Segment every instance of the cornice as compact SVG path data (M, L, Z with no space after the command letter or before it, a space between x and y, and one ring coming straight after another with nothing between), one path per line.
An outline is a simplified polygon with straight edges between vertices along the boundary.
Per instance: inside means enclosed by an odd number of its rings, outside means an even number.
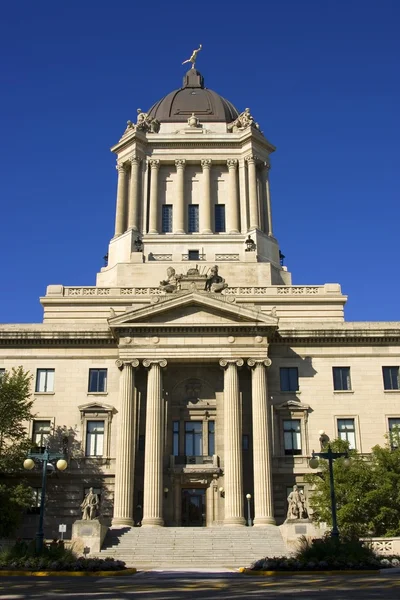
M83 332L71 331L67 330L63 331L16 331L11 330L7 331L0 331L0 347L26 346L116 346L115 341L110 331L96 332L87 331Z
M307 330L303 330L299 327L298 331L279 329L270 339L270 344L288 344L295 345L303 344L307 345L318 344L344 344L348 345L356 343L362 345L374 343L375 344L400 344L400 327L386 330L381 328L375 329L371 328L367 330L363 329L358 331L353 329L344 330L340 328L336 329Z

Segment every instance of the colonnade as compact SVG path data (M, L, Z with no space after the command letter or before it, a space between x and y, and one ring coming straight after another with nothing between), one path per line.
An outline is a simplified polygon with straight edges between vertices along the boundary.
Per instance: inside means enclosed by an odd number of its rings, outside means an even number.
M146 436L144 464L144 486L142 526L163 526L163 461L165 425L162 378L162 371L167 365L167 359L144 359L143 366L148 369L147 381ZM242 358L223 358L218 362L224 370L224 469L225 507L224 524L231 526L245 525L244 510L242 459L242 439L241 414L238 369L245 364ZM255 359L251 358L246 363L252 370L253 453L254 475L254 526L275 524L273 513L270 431L266 369L272 362L265 358ZM136 441L135 437L137 404L134 389L134 369L139 366L139 361L136 359L128 361L117 361L117 366L121 369L120 388L120 424L116 459L115 492L113 525L133 525L133 488Z
M230 158L225 161L228 171L228 191L225 199L226 233L236 233L253 229L259 229L272 236L272 221L269 185L269 163L261 163L255 155L249 155L242 159ZM140 215L145 214L144 205L149 197L147 221L149 234L158 234L160 221L159 183L160 159L150 158L147 163L148 173L148 195L145 190L141 193L142 159L134 154L127 163L118 162L117 167L118 175L115 229L115 238L128 230L141 231ZM200 159L203 177L199 215L199 234L213 234L213 223L211 189L211 179L212 159ZM185 169L188 162L184 159L174 160L177 176L176 192L173 202L173 234L185 234L185 212L187 208L187 199L185 199ZM243 184L239 184L238 167L243 167L246 172L244 183L245 189L240 192ZM247 210L241 211L240 202L247 202ZM241 227L241 215L246 221ZM222 161L218 161L219 167Z

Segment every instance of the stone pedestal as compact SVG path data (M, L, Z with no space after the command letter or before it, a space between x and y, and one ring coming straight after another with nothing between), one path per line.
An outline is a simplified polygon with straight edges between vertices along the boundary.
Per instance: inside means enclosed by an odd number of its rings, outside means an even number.
M279 526L283 538L289 552L297 550L299 539L303 536L310 538L321 538L326 531L326 528L321 527L315 522L308 519L287 519L283 524Z
M88 554L96 553L100 551L105 537L109 527L100 519L95 519L91 520L78 520L73 523L72 530L71 547L80 553L84 553L84 548L89 548Z

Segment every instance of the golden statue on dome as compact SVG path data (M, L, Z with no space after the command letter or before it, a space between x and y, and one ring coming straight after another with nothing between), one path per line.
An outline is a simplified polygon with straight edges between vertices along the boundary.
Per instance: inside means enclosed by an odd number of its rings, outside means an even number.
M190 62L191 64L192 62L192 67L190 68L194 69L195 68L195 64L197 57L197 55L202 48L202 44L200 44L198 49L195 49L189 59L183 61L182 65Z

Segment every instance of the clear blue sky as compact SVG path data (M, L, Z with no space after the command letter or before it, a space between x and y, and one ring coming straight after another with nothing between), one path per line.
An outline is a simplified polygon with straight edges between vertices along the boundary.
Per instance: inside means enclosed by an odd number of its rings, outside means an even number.
M2 244L0 322L40 322L43 314L38 299L48 284L93 285L113 233L116 183L115 160L109 149L124 131L127 119L135 120L137 107L147 110L156 100L182 84L182 62L200 42L204 45L197 64L208 86L233 102L240 111L249 106L268 139L278 147L273 157L271 180L275 231L295 284L341 283L343 292L349 296L346 320L400 320L399 233L400 209L400 78L400 0L265 0L257 2L146 2L99 0L20 0L16 2L2 0L0 18L0 156L1 240Z

